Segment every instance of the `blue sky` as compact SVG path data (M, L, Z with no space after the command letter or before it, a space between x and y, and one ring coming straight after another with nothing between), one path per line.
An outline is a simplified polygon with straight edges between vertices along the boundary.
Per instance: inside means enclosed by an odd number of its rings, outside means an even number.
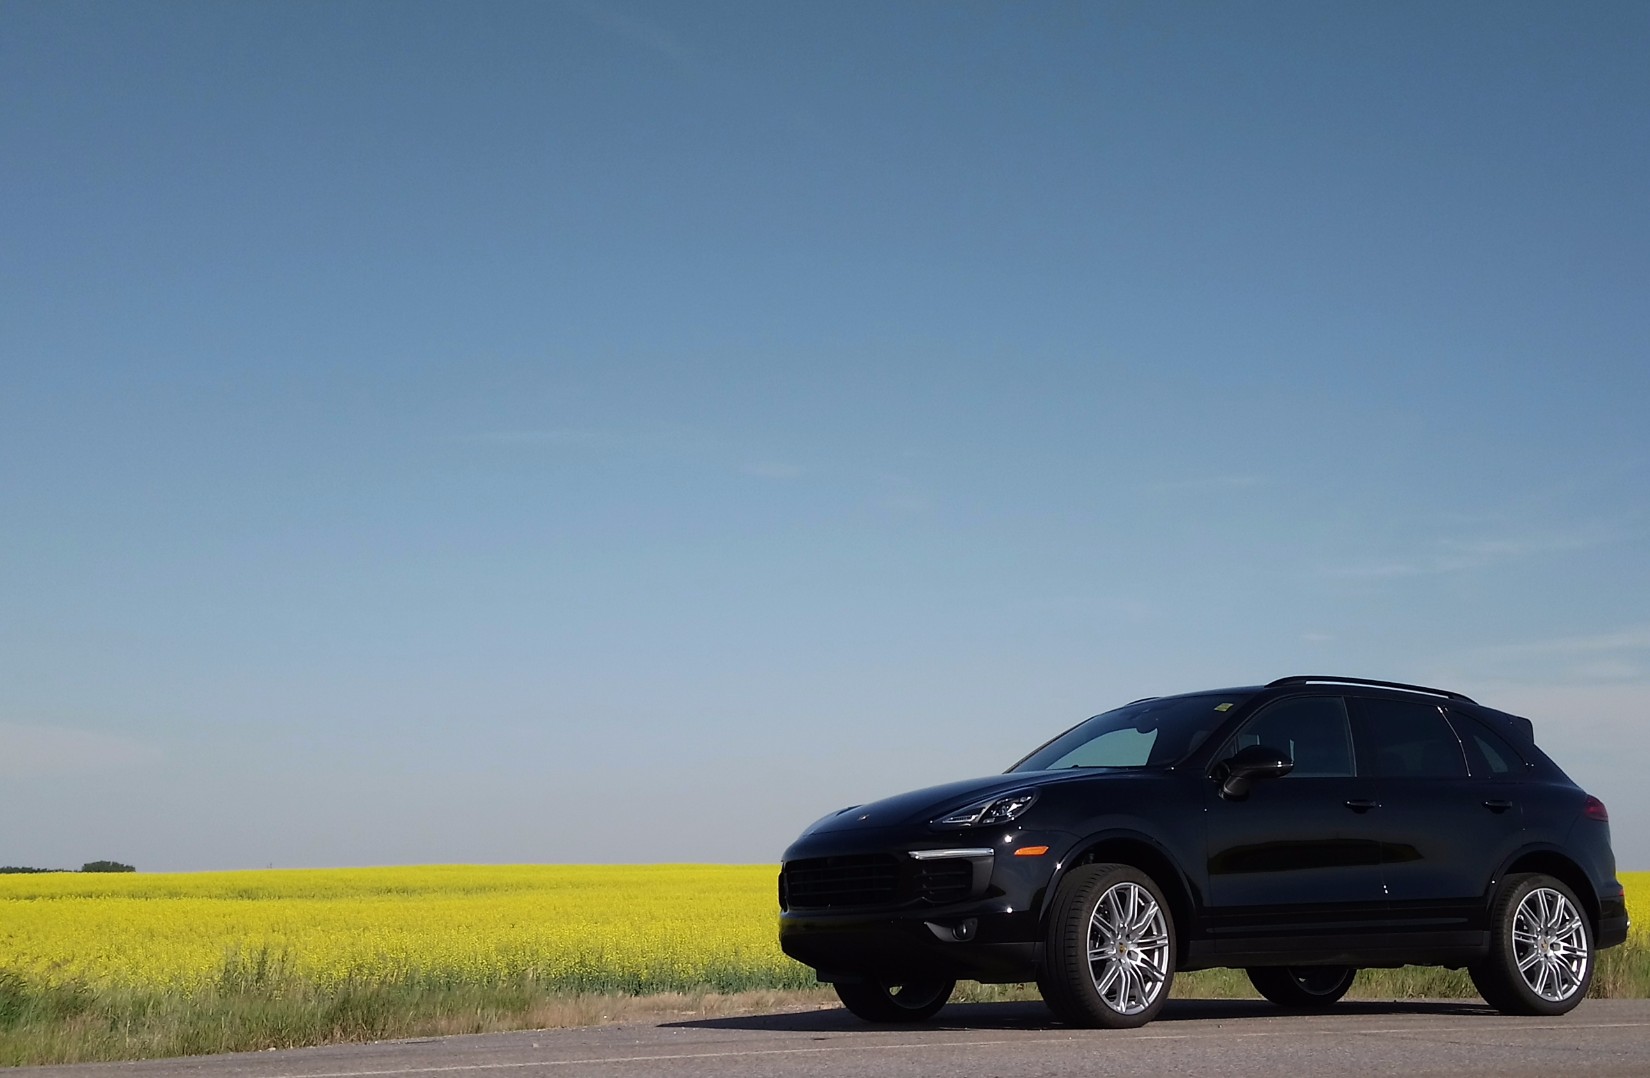
M0 863L64 865L111 857L154 870L427 862L766 861L823 811L933 781L995 771L1076 719L1136 697L1319 671L1442 684L1535 719L1541 741L1611 809L1623 865L1650 869L1650 808L1641 797L1650 697L1650 9L1639 3L684 4L605 0L552 3L10 3L0 18L0 631Z

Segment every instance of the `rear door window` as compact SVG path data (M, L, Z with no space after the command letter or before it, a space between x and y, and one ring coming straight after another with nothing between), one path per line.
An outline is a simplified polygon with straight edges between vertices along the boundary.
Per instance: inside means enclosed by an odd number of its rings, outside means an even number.
M1365 773L1386 778L1463 778L1467 776L1467 767L1462 745L1437 705L1417 701L1359 698L1356 706L1361 717L1367 754Z

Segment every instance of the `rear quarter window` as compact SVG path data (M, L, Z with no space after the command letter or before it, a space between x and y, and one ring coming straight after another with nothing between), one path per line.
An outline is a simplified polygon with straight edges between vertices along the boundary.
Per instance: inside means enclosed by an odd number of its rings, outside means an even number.
M1489 777L1519 774L1526 769L1526 761L1509 742L1483 724L1465 715L1451 712L1448 718L1460 737L1472 775L1480 777Z

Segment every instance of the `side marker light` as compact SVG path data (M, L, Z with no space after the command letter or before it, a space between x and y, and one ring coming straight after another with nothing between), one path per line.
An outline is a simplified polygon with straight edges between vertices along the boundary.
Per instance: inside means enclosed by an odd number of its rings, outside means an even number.
M1042 856L1048 852L1049 847L1045 845L1039 845L1037 846L1028 846L1020 848L1014 851L1014 856L1019 857L1023 857Z

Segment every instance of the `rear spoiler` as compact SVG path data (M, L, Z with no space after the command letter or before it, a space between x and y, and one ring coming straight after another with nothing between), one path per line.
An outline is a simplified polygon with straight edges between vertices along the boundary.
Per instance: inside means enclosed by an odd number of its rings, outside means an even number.
M1521 742L1533 745L1535 741L1533 723L1530 719L1478 705L1476 710L1480 717L1488 720L1494 725L1513 735Z

